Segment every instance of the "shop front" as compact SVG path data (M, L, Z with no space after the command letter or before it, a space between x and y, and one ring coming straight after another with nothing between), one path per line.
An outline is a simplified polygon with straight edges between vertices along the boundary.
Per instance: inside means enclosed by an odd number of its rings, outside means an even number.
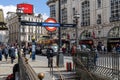
M81 47L81 49L85 49L84 48L92 50L94 45L93 38L94 36L91 34L93 33L87 30L84 30L81 34L79 38L79 44Z
M114 51L113 50L115 47L116 49L117 44L120 44L120 27L119 26L117 26L113 28L108 32L107 47L108 52Z

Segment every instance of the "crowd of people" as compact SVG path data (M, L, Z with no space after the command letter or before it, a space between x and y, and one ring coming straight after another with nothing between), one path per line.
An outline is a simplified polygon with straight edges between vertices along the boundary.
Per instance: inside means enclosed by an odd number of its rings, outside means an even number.
M11 63L15 62L14 61L14 58L15 60L18 56L18 47L14 45L8 46L4 45L0 45L0 61L2 61L4 56L4 58L5 58L7 62L9 56L11 59ZM2 55L3 55L3 56L2 56Z

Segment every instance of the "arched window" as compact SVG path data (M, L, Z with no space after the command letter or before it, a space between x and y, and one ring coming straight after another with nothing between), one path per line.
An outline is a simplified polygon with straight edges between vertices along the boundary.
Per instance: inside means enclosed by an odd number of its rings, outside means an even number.
M120 38L120 27L118 26L113 28L108 32L108 38Z

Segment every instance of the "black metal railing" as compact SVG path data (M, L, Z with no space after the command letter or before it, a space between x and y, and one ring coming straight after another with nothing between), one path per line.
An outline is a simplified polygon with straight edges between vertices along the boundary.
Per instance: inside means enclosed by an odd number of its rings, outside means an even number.
M96 57L96 52L79 52L76 57L75 55L74 57L73 60L74 58L75 67L77 75L81 77L84 76L83 78L85 78L85 76L87 76L86 78L90 77L90 79L88 80L113 80L115 79L120 80L120 65L119 67L120 63L120 53L111 52L111 53L98 52ZM84 79L82 80L86 80L88 79Z

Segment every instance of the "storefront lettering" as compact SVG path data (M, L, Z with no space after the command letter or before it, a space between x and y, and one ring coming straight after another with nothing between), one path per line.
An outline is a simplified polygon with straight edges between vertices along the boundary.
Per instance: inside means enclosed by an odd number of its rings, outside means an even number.
M107 42L120 42L120 40L110 40Z

